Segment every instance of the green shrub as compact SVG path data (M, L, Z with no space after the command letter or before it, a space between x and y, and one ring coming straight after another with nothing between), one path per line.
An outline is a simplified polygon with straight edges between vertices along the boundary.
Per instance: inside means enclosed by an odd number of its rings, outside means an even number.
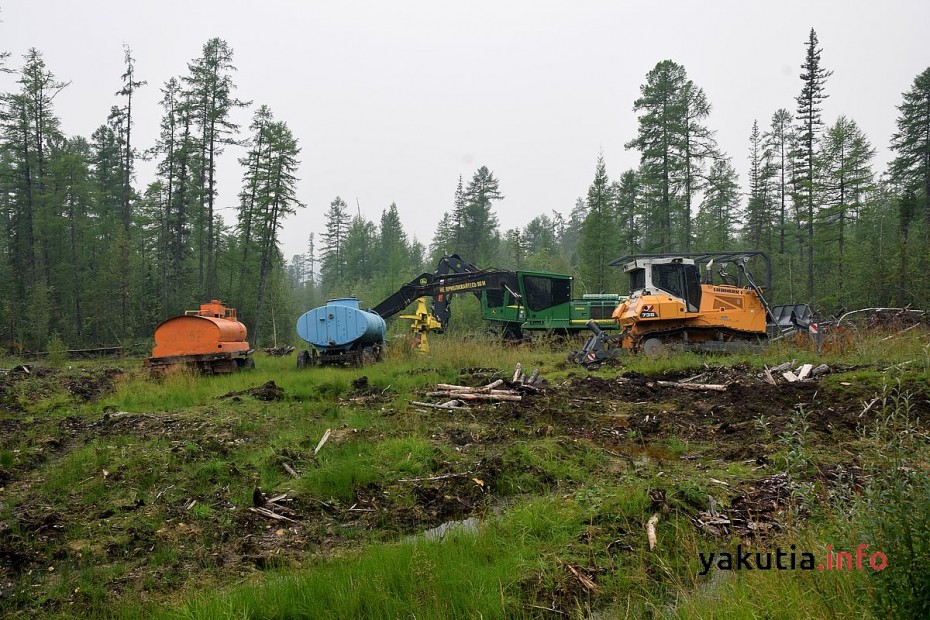
M47 343L47 360L48 364L54 367L62 367L67 361L67 347L57 332L54 332Z

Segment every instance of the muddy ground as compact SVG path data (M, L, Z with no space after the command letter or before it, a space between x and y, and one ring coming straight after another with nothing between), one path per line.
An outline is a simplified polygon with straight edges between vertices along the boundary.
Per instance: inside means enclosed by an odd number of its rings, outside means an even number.
M600 457L594 476L619 477L644 470L669 470L670 478L698 480L701 493L683 494L678 484L656 485L650 494L657 509L684 509L706 535L754 537L775 535L782 530L794 482L785 476L779 439L796 428L801 412L806 416L808 448L830 458L816 458L809 478L828 487L842 476L854 478L859 465L855 452L841 447L857 440L867 404L881 394L875 383L839 380L850 368L837 368L813 381L771 385L754 368L706 367L703 372L641 376L621 370L609 377L574 371L521 403L478 404L455 414L400 404L359 378L339 404L391 418L399 428L427 429L425 436L440 454L428 475L386 482L378 479L356 485L352 502L290 491L270 509L280 520L255 511L275 493L254 487L255 472L232 461L208 492L192 499L172 486L184 484L165 473L141 493L101 493L100 499L75 503L73 510L40 494L49 466L102 439L130 436L180 455L196 440L198 459L224 459L250 442L261 445L262 438L244 433L234 424L189 412L174 414L134 413L88 409L65 415L27 413L30 402L64 393L74 408L111 392L123 370L63 371L36 368L0 376L0 611L41 615L46 611L94 605L93 594L60 587L70 566L112 566L112 574L101 578L108 593L141 592L158 599L176 585L180 573L204 582L231 580L274 566L298 565L353 547L366 540L395 540L452 521L484 516L521 496L507 481L525 480L539 489L576 489L588 480L559 478L550 468L512 459L511 448L517 442L548 439L571 455L582 448ZM288 396L279 386L267 384L217 397L231 406L244 406L256 400L287 407ZM283 461L312 467L315 438L277 455ZM327 449L362 437L377 441L383 431L335 428ZM101 474L103 486L137 487L136 472L118 468ZM727 387L722 391L693 391L655 382L694 380ZM458 378L462 384L484 385L496 369L469 369ZM639 531L614 542L629 548L646 544ZM547 597L551 604L572 606L571 592ZM913 404L922 419L930 418L925 396ZM210 507L205 517L193 518L196 503ZM234 499L244 491L253 497L251 507ZM741 473L723 481L724 473L735 465ZM230 478L242 488L230 490Z

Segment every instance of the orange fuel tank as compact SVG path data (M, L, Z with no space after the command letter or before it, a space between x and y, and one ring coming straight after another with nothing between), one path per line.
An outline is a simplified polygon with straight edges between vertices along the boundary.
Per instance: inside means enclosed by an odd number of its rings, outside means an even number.
M216 354L243 354L251 350L247 339L247 330L245 325L238 321L235 309L227 308L218 300L211 300L211 303L203 304L197 311L187 311L184 315L168 319L159 324L154 333L155 346L152 352L152 358L159 358Z

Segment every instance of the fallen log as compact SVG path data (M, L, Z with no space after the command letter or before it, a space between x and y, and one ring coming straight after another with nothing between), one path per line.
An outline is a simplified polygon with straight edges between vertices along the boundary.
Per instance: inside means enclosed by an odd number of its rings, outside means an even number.
M407 401L412 405L436 409L457 411L460 410L468 410L469 407L461 405L450 405L449 403L439 404L435 404L418 401ZM461 402L456 400L455 400L449 402Z
M520 377L522 370L522 364L518 362L515 366L515 370L511 381L512 383L516 383Z
M483 387L473 387L448 384L436 384L436 390L453 392L476 393L491 393L506 392L510 390L499 390L495 389L502 385L504 381L500 380Z
M460 473L453 473L445 474L429 477L425 477L405 479L399 479L398 482L410 483L419 482L428 482L449 479L465 477L471 476L473 472L467 471Z
M798 379L802 381L806 379L813 369L815 367L811 364L803 364L798 374Z
M522 401L522 396L514 394L490 394L442 391L430 392L426 396L435 397L450 397L463 400L479 400L502 401L509 401L518 402Z
M539 369L535 369L531 374L528 379L526 383L529 385L533 385L537 380L539 377L540 372Z
M647 382L647 387L652 387L655 385L666 387L672 387L689 390L698 391L727 391L727 385L721 384L706 384L684 383L659 380L654 382Z
M256 507L249 507L249 510L254 513L276 520L280 520L289 522L294 523L298 523L295 520L282 515L277 514L271 511L264 508Z

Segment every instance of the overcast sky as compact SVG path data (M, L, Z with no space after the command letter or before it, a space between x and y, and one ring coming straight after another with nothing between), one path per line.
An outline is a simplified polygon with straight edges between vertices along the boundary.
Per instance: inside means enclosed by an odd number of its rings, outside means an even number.
M123 71L123 43L132 46L139 78L149 81L134 105L134 143L143 149L152 145L158 132L160 88L170 77L183 75L208 38L223 37L234 50L236 96L254 104L235 119L245 128L257 104L266 104L291 127L302 148L299 195L308 208L287 220L281 239L287 256L304 250L308 233L323 231L325 210L337 194L374 221L391 202L396 202L405 227L427 246L442 212L450 208L459 174L467 181L481 164L494 171L507 198L496 206L502 229L521 226L539 213L568 212L592 182L597 155L603 151L611 178L638 164L638 154L623 148L638 128L632 106L646 73L661 59L675 60L706 93L713 107L708 123L725 152L733 158L745 189L749 135L754 118L764 127L777 107L794 110L809 29L816 29L823 51L822 64L834 73L826 85L825 119L831 124L842 113L856 120L872 141L882 170L902 94L930 63L930 1L702 1L648 2L552 1L384 2L185 0L136 1L124 0L0 0L0 50L11 51L13 68L30 47L40 49L51 72L71 84L54 102L65 133L88 136L106 119ZM219 207L231 223L241 179L238 148L230 148L221 158ZM139 165L139 189L151 180L152 165ZM0 76L0 90L12 90L15 77Z

